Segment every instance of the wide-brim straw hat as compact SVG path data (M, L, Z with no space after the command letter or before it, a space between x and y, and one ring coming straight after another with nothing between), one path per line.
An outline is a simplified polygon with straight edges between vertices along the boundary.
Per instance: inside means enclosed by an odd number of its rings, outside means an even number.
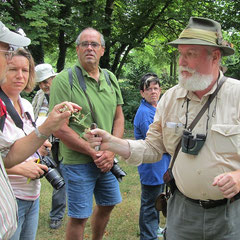
M57 75L54 70L52 66L51 65L47 63L42 63L44 64L40 64L35 67L36 77L36 82L39 83L51 77L53 77Z
M224 56L228 56L234 54L234 50L231 46L227 41L223 40L222 35L221 27L220 23L217 22L211 19L196 17L191 17L187 26L182 32L177 40L167 43L170 45L177 48L179 44L180 45L201 45L217 47L221 49L222 51L222 55Z

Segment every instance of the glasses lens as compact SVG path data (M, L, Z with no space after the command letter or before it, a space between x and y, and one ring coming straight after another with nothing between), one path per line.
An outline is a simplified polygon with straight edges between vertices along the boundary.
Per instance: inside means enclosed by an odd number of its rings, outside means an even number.
M81 41L80 46L84 48L88 48L88 46L90 46L95 49L99 48L100 44L96 42L92 42L90 43L86 42L82 42Z
M96 42L92 42L91 45L93 48L97 48L101 45Z
M9 51L5 50L0 50L0 52L3 52L5 56L6 60L8 60L8 61L12 59L14 51L10 51L9 49Z

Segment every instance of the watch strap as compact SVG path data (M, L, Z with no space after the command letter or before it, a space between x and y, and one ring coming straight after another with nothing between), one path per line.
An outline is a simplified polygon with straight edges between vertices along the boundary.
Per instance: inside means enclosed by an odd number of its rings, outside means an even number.
M45 140L48 139L48 136L45 135L40 133L38 128L39 127L35 128L35 133L39 139L40 138L45 139Z

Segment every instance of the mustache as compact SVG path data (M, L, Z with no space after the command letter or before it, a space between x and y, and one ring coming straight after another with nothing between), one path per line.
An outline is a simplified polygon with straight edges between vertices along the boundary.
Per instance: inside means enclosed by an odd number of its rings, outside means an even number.
M179 66L179 73L181 73L183 71L187 71L192 74L193 74L197 71L193 69L188 67Z

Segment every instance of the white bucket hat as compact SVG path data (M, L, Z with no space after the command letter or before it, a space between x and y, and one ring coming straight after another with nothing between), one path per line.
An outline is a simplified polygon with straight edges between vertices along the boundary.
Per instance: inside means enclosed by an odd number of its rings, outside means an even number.
M12 45L23 47L28 46L31 42L31 40L29 38L22 36L21 35L11 31L0 21L0 42L3 42Z
M54 70L50 64L44 63L42 64L40 64L35 67L36 77L36 82L38 83L43 81L51 77L53 77L57 75L58 74L54 72Z

